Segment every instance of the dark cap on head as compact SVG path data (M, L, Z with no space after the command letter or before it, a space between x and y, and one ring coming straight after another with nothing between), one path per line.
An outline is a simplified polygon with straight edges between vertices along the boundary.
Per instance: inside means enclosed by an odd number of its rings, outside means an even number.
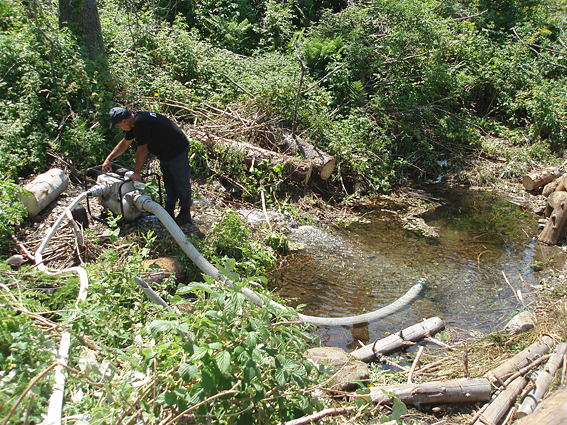
M115 128L116 124L120 122L124 119L129 117L131 115L130 111L120 107L115 107L110 110L109 115L111 123L110 128L111 130Z

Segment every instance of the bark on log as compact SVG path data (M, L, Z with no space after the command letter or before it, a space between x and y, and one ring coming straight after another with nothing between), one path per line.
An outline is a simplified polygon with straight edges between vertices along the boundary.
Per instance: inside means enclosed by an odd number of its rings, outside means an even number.
M536 381L535 386L527 395L516 412L515 417L517 419L533 413L541 399L542 399L548 390L555 375L562 363L564 355L567 353L567 343L560 343L557 346L553 354L547 363L544 370L540 372Z
M481 402L485 402L489 400L491 396L491 385L488 379L484 378L463 378L463 379L444 381L428 382L420 384L406 384L394 385L381 388L374 387L370 389L370 394L371 400L377 403L388 403L392 402L392 393L404 403L417 406L424 404L458 403Z
M515 403L517 397L522 391L527 384L528 381L523 377L518 377L502 392L495 398L484 412L483 412L475 423L479 425L497 425L504 416Z
M366 362L371 362L375 360L378 355L387 355L399 350L408 342L416 342L421 340L426 337L433 335L445 329L445 323L438 317L434 317L404 329L398 333L394 334L356 350L351 353L356 359Z
M540 234L537 241L550 245L555 245L563 237L565 237L565 224L567 221L567 192L563 191L556 191L551 194L548 199L548 208L554 208L548 219L544 229Z
M550 167L546 169L539 170L523 176L522 181L524 186L527 191L531 191L540 187L548 183L561 176L562 174L561 170L555 167Z
M312 165L310 161L291 156L278 153L255 146L251 144L223 138L202 132L198 131L192 131L191 136L200 141L208 147L211 148L218 145L227 147L233 151L242 155L244 161L249 166L255 163L259 163L264 160L267 160L270 166L274 167L280 164L284 164L289 178L294 181L299 182L306 185L310 178L312 170Z
M554 345L553 340L549 337L544 335L541 341L533 344L521 352L506 361L496 368L490 371L485 375L493 384L498 385L514 373L526 366L533 360L546 354Z
M566 190L565 185L565 176L560 176L562 177L557 178L550 182L545 185L542 191L542 195L546 198L552 193L556 191L564 191Z
M335 158L312 144L304 140L297 136L293 137L291 132L287 130L283 130L282 137L275 142L281 153L293 156L299 154L312 163L315 171L320 175L321 179L325 180L329 178L333 171L336 163Z
M29 217L34 217L58 197L68 187L68 179L65 173L61 169L53 168L44 173L39 175L31 182L25 185L23 191L19 194L19 198L27 209Z
M514 423L514 425L563 425L567 424L567 386L563 386L544 400L535 411L534 413L525 417Z

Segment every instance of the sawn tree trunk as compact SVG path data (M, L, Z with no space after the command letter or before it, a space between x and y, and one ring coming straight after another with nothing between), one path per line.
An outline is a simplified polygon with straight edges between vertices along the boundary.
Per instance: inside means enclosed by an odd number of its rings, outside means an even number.
M214 135L199 131L192 131L191 136L197 139L210 148L217 146L224 146L241 155L248 167L255 163L258 164L264 160L267 160L270 166L274 167L279 164L285 164L284 176L288 177L292 180L306 185L310 178L312 170L312 162L292 156L274 152L251 144L223 138Z

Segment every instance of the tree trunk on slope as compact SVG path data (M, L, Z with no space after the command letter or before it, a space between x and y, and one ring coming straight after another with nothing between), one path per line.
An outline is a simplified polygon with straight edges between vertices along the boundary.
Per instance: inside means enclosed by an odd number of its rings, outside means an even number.
M74 35L78 37L79 43L85 47L87 52L87 56L92 60L101 60L105 58L104 50L104 46L99 15L96 0L59 0L59 23L60 27L68 27Z

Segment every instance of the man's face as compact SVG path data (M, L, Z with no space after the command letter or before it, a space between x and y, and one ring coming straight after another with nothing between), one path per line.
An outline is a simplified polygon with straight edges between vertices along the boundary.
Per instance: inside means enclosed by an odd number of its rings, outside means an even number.
M127 118L117 123L115 127L119 129L124 131L128 131L132 129L133 126L131 124L129 119Z

